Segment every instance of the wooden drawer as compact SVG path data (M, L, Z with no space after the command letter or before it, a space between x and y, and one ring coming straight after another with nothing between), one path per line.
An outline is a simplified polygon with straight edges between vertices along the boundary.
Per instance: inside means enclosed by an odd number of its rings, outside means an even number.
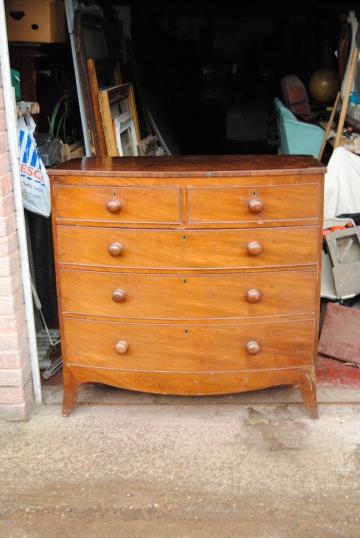
M213 187L197 188L189 187L187 191L187 200L188 222L193 223L234 223L249 222L266 223L307 219L319 220L320 192L318 184L289 185L246 187Z
M302 271L282 271L256 274L252 273L205 275L168 275L112 273L64 270L61 273L61 297L63 314L69 313L126 318L154 319L234 318L278 315L313 314L315 310L316 296L316 272L312 270Z
M221 269L274 267L316 264L318 260L319 231L317 226L247 230L172 231L164 230L126 230L64 226L57 225L59 263L127 269L169 269L173 268L194 269ZM262 252L257 255L259 244ZM110 255L109 248L115 255Z
M248 369L270 369L311 364L314 344L315 321L263 323L236 325L153 325L100 322L63 318L65 347L64 351L65 363L122 370L171 371L232 371ZM259 348L257 354L252 354L248 351L247 346L254 352L255 343Z
M139 223L161 223L166 224L179 223L181 219L180 188L134 187L75 186L57 185L55 190L56 194L56 217L58 221L64 220L87 221L124 224Z

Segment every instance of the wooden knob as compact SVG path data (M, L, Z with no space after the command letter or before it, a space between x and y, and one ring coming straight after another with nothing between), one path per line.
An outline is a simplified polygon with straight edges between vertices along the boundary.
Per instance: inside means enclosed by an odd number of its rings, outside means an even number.
M115 289L112 293L112 300L115 302L119 303L124 301L126 297L126 293L125 290L121 289Z
M107 210L111 213L118 213L122 207L123 204L122 204L121 200L119 200L115 198L109 200L106 205Z
M248 202L248 206L249 212L253 214L257 214L261 212L263 209L263 203L261 200L254 198Z
M260 344L256 341L250 341L246 344L246 348L249 354L254 355L258 354L259 353L261 349Z
M252 256L257 256L261 254L263 250L263 249L260 243L256 241L253 241L249 243L247 247L248 254Z
M108 251L111 256L116 257L120 256L122 254L123 248L121 244L116 242L111 244L110 244L108 248Z
M251 303L256 303L260 301L262 295L260 291L256 289L251 289L247 291L246 297L248 302Z
M123 355L127 353L129 348L129 346L127 342L125 341L118 341L115 345L115 352L121 355Z

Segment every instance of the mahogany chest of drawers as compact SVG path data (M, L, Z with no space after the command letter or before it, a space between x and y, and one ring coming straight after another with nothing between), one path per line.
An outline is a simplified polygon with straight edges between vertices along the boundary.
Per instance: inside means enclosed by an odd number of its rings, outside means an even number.
M68 415L75 404L80 385L86 382L98 382L133 390L164 394L193 395L223 394L288 384L299 386L305 405L312 416L317 416L314 366L317 344L319 312L319 288L324 167L312 157L275 156L219 156L92 159L73 160L52 171L53 230L64 375L63 415Z

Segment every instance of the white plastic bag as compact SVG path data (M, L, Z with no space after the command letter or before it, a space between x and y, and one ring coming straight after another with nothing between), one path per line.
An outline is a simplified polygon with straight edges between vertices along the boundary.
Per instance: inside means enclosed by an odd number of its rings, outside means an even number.
M44 165L36 149L36 142L33 135L36 125L29 113L27 115L18 119L18 127L20 158L20 176L24 207L29 210L48 218L51 212L50 189L50 181Z

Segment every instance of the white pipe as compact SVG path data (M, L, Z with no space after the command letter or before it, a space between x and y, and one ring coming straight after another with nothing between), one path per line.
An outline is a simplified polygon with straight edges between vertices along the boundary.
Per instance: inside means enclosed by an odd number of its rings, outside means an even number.
M18 240L19 246L26 319L27 332L31 365L34 397L35 402L41 402L42 398L36 336L29 261L27 243L24 212L19 171L18 150L17 124L10 70L9 54L7 38L7 32L4 5L3 0L0 0L0 59L5 111L9 152L10 156L14 195L15 208Z

